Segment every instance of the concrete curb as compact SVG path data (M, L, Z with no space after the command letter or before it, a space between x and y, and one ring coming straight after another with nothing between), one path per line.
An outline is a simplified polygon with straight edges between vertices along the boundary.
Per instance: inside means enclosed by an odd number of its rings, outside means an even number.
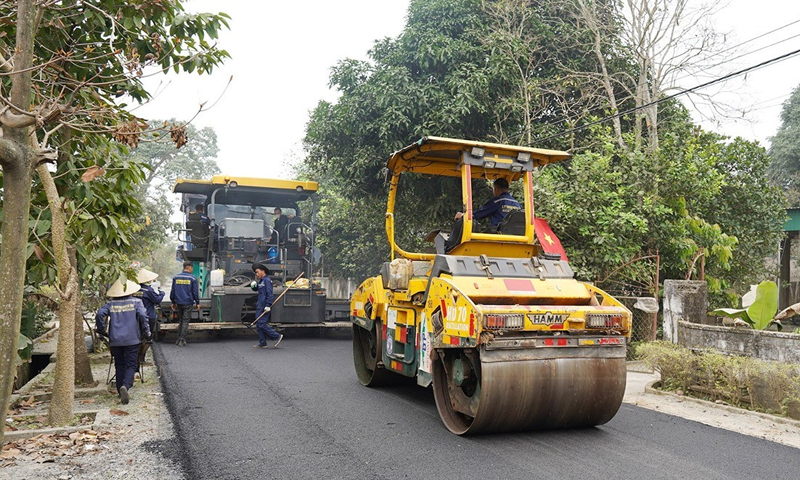
M720 404L684 395L678 395L672 392L668 392L656 389L653 385L660 384L661 380L656 380L648 383L645 387L645 393L650 394L675 398L691 402L711 408L723 410L732 413L757 417L769 421L776 423L790 425L800 429L800 421L788 418L740 408L729 405Z
M24 395L29 394L36 389L43 378L49 373L54 371L56 366L55 362L51 361L42 371L20 388L16 391L18 392L14 395Z
M64 427L57 427L40 429L9 431L5 432L4 437L4 442L7 443L26 439L41 435L67 434L84 430L98 430L103 426L109 423L110 418L110 414L108 410L90 410L86 411L77 411L73 413L77 415L94 413L95 417L92 425L87 425Z
M34 401L49 401L52 397L52 393L48 392L31 390L33 391L22 393L16 393L11 396L10 405L11 407L15 407L19 401L25 400L31 396L34 396ZM97 386L85 388L76 388L74 391L74 399L85 398L90 398L108 391L107 385L103 383L99 383Z

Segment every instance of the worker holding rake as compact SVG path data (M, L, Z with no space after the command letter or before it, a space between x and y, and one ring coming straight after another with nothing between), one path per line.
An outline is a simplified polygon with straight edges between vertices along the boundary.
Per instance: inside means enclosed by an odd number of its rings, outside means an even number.
M252 268L256 276L256 281L251 284L251 288L258 291L258 296L256 310L256 327L259 338L259 344L254 346L254 348L268 348L267 339L274 341L273 347L277 347L284 337L269 326L271 307L275 298L273 292L273 288L271 280L268 276L269 271L266 266L260 263L255 263Z

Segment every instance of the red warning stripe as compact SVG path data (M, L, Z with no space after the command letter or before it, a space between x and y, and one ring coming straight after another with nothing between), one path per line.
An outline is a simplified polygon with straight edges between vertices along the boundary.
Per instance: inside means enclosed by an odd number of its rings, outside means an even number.
M441 302L441 307L442 315L443 319L447 317L447 307L444 299L442 299Z

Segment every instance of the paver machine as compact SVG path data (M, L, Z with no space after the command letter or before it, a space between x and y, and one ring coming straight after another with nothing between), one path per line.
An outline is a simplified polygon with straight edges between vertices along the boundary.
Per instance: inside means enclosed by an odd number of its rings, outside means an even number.
M185 228L180 231L178 259L193 262L193 273L198 279L201 300L200 311L194 311L190 330L241 330L254 320L257 294L249 287L254 278L253 263L264 263L269 269L275 295L281 298L272 306L271 323L278 328L290 326L299 327L330 326L325 314L328 302L325 291L312 281L312 270L320 252L314 247L314 224L318 186L316 182L216 175L209 180L178 180L173 191L182 195L181 209L185 218ZM178 325L172 321L168 296L162 305L161 332L176 330ZM282 219L276 218L276 208L281 209Z
M392 254L378 275L363 282L351 297L354 363L359 382L367 386L385 385L411 376L422 387L432 386L438 411L446 428L457 434L594 426L610 421L620 407L626 383L626 342L631 330L631 313L619 302L593 285L577 281L565 257L549 248L556 240L549 229L543 234L535 228L543 223L534 216L533 169L571 157L567 152L434 137L426 137L392 154L388 163L390 186L385 226ZM402 175L445 176L461 178L463 215L459 238L451 239L446 231L433 231L426 239L434 243L434 252L408 252L395 242L395 203ZM522 209L508 212L497 227L481 226L473 217L473 185L504 177L517 193Z

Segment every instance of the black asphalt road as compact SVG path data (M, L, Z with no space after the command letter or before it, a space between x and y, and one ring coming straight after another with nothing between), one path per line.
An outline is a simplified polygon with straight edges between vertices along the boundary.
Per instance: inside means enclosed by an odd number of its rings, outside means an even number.
M179 436L188 479L336 478L425 478L448 479L486 478L599 479L800 479L800 450L624 404L612 422L600 427L580 430L519 433L461 438L449 433L440 422L431 391L413 385L376 389L362 387L353 373L350 339L292 338L289 333L278 349L253 349L256 339L193 343L184 348L162 343L155 347L162 370L162 379Z

